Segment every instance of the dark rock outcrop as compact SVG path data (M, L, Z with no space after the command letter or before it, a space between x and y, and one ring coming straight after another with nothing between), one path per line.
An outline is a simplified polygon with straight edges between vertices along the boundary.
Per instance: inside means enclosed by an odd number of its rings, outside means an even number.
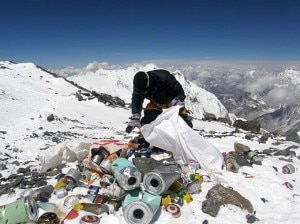
M296 133L293 133L289 134L286 136L286 140L289 141L295 142L296 143L300 143L300 136Z
M259 133L260 131L260 127L261 127L259 123L254 121L250 121L236 120L233 124L234 127L255 133Z
M222 205L231 204L239 207L242 209L244 209L251 213L253 212L253 206L249 200L245 198L236 191L232 189L223 187L220 183L209 190L206 196L207 199L212 198L210 199L215 199Z

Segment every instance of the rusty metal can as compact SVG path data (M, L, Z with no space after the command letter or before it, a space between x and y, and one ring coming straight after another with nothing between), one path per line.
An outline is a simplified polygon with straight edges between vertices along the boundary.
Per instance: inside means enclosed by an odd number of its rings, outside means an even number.
M110 198L110 197L104 194L100 194L96 195L93 201L95 203L99 204L103 204L107 202Z
M70 181L76 184L77 183L78 183L81 178L82 177L81 172L73 168L70 168L72 169L68 169L70 170L66 173L65 178L68 182Z
M85 215L87 216L83 216L80 220L80 224L99 224L100 222L100 218L98 216L92 215Z
M189 160L188 162L188 166L191 172L192 171L194 174L200 167L200 165L198 161L194 160Z
M110 174L112 170L111 165L111 161L107 159L104 159L99 165L99 166L101 170L104 174Z
M57 215L56 214L56 213L51 212L47 212L45 213L39 217L38 221L36 222L39 224L59 224L60 222L60 221Z
M181 216L181 210L179 206L177 204L173 203L170 203L168 204L164 207L165 211L169 212L174 218L177 218Z
M107 155L107 159L111 161L111 162L117 159L118 157L117 153L114 153L110 154L108 157Z
M288 164L282 167L282 173L285 174L290 174L295 172L295 168L292 164Z
M60 188L56 190L55 189L55 194L57 197L58 198L63 198L68 195L67 189L63 187Z
M288 182L284 182L283 185L287 187L288 189L293 190L293 185L292 184Z
M98 165L100 165L101 161L104 159L102 155L96 154L92 159L92 161Z

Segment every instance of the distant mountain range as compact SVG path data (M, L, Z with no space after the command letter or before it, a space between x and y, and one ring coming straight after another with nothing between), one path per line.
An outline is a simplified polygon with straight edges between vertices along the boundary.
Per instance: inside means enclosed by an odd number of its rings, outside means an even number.
M259 122L263 128L269 131L284 134L289 134L292 132L300 132L300 69L294 66L282 69L283 71L268 69L257 68L239 69L226 70L208 75L204 76L198 76L196 80L197 84L208 91L214 93L223 104L229 112L248 120L254 120Z

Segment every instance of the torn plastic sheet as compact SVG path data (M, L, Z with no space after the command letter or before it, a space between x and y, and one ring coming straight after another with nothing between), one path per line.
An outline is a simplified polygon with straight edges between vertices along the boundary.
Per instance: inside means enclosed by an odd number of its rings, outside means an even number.
M172 152L175 160L179 163L183 164L187 164L191 160L197 160L202 168L214 172L220 172L222 168L223 164L223 157L220 151L211 143L206 140L187 125L185 121L179 116L179 112L180 106L175 106L170 108L163 111L154 121L149 124L144 125L141 129L141 131L145 139L153 146L161 148L168 151Z

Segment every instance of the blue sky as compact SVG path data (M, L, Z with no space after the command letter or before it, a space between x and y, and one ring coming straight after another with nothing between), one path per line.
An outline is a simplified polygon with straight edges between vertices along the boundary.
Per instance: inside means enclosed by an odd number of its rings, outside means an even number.
M93 61L121 64L152 60L296 60L300 60L300 1L295 0L136 0L0 0L0 60L12 60L18 62L32 62L47 68L59 68L67 66L81 67Z

